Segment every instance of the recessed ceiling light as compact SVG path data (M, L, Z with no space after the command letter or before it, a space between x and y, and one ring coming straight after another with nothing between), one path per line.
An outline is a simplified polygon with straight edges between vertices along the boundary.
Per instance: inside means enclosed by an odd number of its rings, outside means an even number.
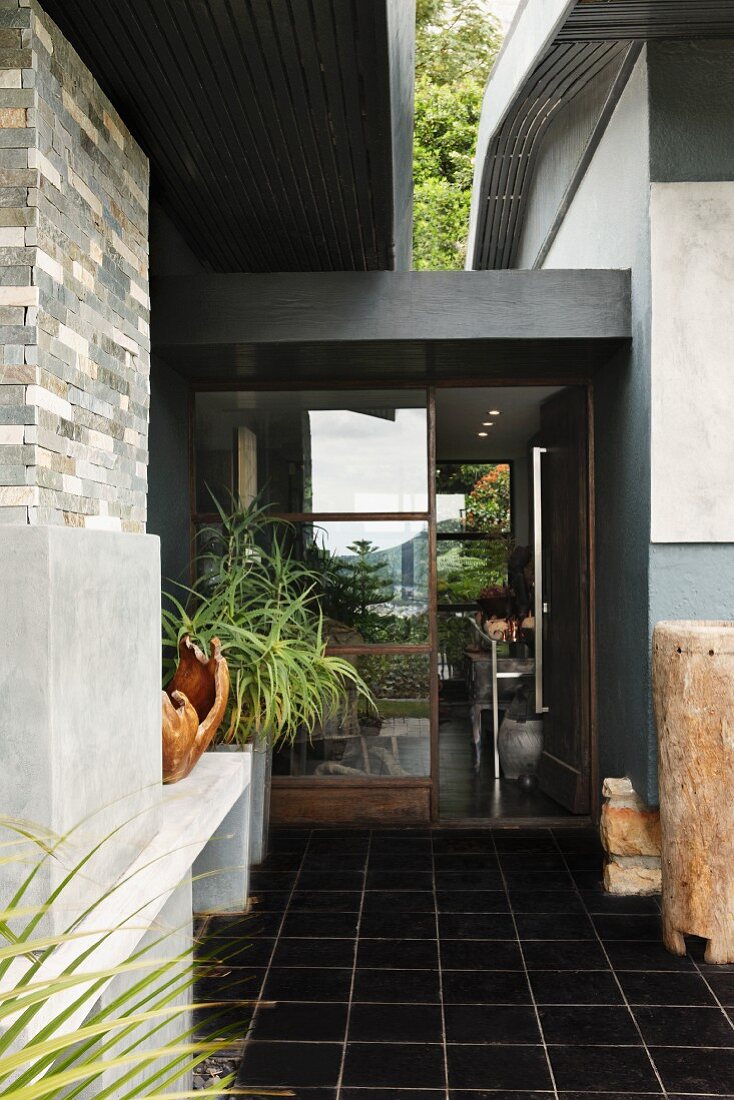
M483 422L483 427L489 427L493 426L493 422L489 421L491 422Z
M485 431L481 431L476 434L480 437L487 437L488 435L489 434Z
M501 415L501 414L500 410L494 409L492 410L488 410L490 416L497 416Z

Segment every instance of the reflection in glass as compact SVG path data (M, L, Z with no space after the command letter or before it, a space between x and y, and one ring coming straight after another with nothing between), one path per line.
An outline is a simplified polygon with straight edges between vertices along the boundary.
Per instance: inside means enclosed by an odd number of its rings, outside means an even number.
M430 775L430 658L426 655L392 655L362 655L350 657L371 689L377 703L377 712L372 712L354 696L336 713L326 717L320 729L309 738L304 731L293 745L281 749L274 757L275 774L328 777L403 776L422 777Z
M457 685L460 698L465 698L465 682L467 671L466 650L484 644L478 627L471 613L445 612L437 616L438 655L438 672L442 690L442 701L446 702L451 685Z
M247 502L255 495L278 512L294 514L317 512L425 512L427 508L427 417L424 394L419 392L365 392L348 393L199 393L196 398L197 511L212 510L207 485L228 486Z
M320 601L329 629L330 645L392 644L425 644L428 638L428 541L427 524L415 521L396 521L356 520L347 522L329 522L297 525L299 551L304 560L319 577Z
M494 463L488 464L441 462L436 472L436 492L437 532L482 532L505 533L511 530L511 503L510 468L507 463Z
M482 591L493 586L507 585L507 563L511 542L501 537L467 540L438 538L437 545L437 596L439 604L463 604L474 608Z

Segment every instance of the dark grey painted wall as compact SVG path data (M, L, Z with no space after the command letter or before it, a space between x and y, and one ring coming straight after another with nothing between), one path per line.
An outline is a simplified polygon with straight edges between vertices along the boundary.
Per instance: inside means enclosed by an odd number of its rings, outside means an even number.
M149 441L148 500L147 531L159 535L161 542L161 570L164 588L170 580L187 582L190 554L189 452L188 447L189 415L189 382L156 355L154 345L151 366L151 395ZM192 276L201 275L205 270L171 219L153 198L150 215L150 259L151 275L167 275Z
M734 176L734 39L700 40L655 42L648 45L651 123L650 144L651 180L658 182L732 180Z
M724 618L734 616L734 545L650 544L650 311L649 182L734 180L734 150L732 112L734 101L734 40L649 42L577 193L545 266L629 266L632 270L633 343L631 353L622 352L595 381L597 551L598 710L601 776L628 775L641 795L654 804L657 800L657 760L650 687L650 636L656 621L667 618Z
M188 427L188 382L155 356L152 362L149 444L148 499L147 531L159 536L161 544L161 571L164 589L170 580L187 582L190 553L190 517Z
M646 62L643 53L622 96L547 257L546 266L599 266L626 267L632 270L632 347L622 351L595 377L595 443L598 732L600 778L628 775L643 798L654 796L654 741L648 717L649 676L648 576L650 513L650 308L648 107Z

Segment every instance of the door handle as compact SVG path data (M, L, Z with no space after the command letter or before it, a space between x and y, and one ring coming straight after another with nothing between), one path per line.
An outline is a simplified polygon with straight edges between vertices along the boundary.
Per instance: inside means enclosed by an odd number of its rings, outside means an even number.
M543 690L543 616L547 607L543 599L543 559L542 536L542 455L548 451L543 447L532 447L533 469L533 515L534 537L534 609L535 631L535 708L537 713L548 713L548 707L544 705Z

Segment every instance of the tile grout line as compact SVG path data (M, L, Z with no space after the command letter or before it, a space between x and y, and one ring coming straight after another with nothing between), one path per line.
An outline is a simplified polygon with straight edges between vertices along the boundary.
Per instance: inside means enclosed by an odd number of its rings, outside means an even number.
M551 1082L552 1090L555 1100L559 1100L559 1094L554 1071L540 1018L539 1011L531 981L523 947L510 894L496 841L495 832L491 831L492 844L502 880L510 914L515 932L516 939L531 1000Z
M668 1094L637 1019L634 1013L609 955L584 898L568 865L565 853L558 843L555 833L551 830L552 839L562 859L567 872L573 884L573 889L577 896L585 913L592 925L596 939L607 961L608 966L639 1037L659 1085L662 1096L667 1098Z
M371 853L372 839L372 829L368 836L366 857L363 869L363 883L355 933L353 962L346 1016L345 1029L341 1060L335 1090L335 1100L341 1100L349 1037L350 1025L354 994L362 921Z
M445 1100L449 1100L450 1094L446 1025L443 983L443 972L439 915L438 910L438 899L436 883L436 876L434 842L434 834L432 829L430 835L433 892L434 902L434 915L436 935L439 993L444 1071Z
M715 990L711 985L707 977L707 972L702 971L696 959L690 955L695 971L699 974L718 1007L723 1014L729 1025L734 1031L734 1011L723 1005ZM731 1045L734 1046L734 1040Z
M244 1038L245 1044L248 1040L249 1033L259 1011L267 981L273 966L273 959L276 953L283 929L289 910L290 906L311 841L313 831L311 830L303 851L299 865L294 877L292 886L288 894L288 899L283 909L281 918L273 941L272 948L260 987L257 1001L250 1024ZM257 919L257 914L254 914L254 919Z

